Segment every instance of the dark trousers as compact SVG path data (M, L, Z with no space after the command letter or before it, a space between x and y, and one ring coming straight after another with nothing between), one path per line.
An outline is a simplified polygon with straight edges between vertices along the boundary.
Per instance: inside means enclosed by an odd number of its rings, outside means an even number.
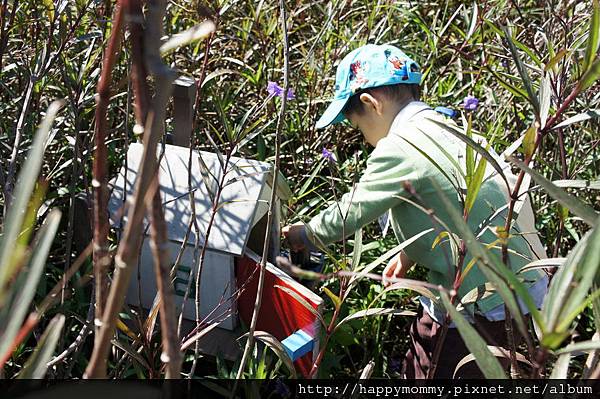
M407 379L424 379L432 365L433 352L440 337L443 327L432 319L426 311L420 305L417 316L410 327L410 346L403 363L402 372ZM457 328L449 328L441 350L434 378L442 378L446 379L457 378L470 379L485 378L474 360L460 367L455 377L454 373L457 365L463 358L471 353L467 348L459 333ZM483 317L476 315L474 327L486 341L490 345L508 348L505 321L489 321ZM510 371L510 362L505 358L498 358L506 370ZM515 331L517 346L523 338Z

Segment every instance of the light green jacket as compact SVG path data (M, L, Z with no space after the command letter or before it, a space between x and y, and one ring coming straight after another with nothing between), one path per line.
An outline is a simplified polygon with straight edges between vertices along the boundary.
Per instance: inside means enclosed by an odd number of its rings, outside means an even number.
M380 140L368 159L366 170L352 191L344 195L338 204L333 204L312 219L308 224L307 235L311 241L325 245L342 239L343 231L348 236L390 210L391 225L399 243L432 227L436 228L404 249L408 257L429 270L429 282L452 288L455 266L448 263L446 254L452 254L448 240L444 240L432 250L432 245L441 227L434 225L431 217L406 200L412 201L434 210L435 214L455 233L460 232L451 220L439 195L431 181L435 181L446 196L463 215L462 206L455 185L464 188L465 183L455 165L459 165L464 172L466 144L433 121L441 122L447 126L453 122L420 102L412 102L400 111L393 123L387 136ZM489 164L485 178L468 219L468 223L482 244L492 243L497 237L493 230L494 226L504 226L508 199L508 190L496 171ZM518 220L512 233L529 233L511 237L509 241L509 265L515 272L531 261L546 256L534 228L531 207L528 200L519 205L528 216L528 221ZM487 280L476 263L459 289L459 298L475 288L485 284ZM468 310L484 313L504 302L497 293L477 301L476 307ZM541 277L541 271L535 270L520 274L529 286ZM514 178L508 165L497 157L512 185ZM416 195L411 195L404 183L409 183ZM490 249L500 258L502 252L498 249ZM468 264L471 258L468 254L462 268Z

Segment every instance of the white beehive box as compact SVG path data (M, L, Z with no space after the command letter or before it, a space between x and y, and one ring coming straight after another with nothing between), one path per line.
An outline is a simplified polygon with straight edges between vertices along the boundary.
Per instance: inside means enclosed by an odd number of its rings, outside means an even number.
M211 219L213 203L220 181L224 182L218 206L206 245L206 253L201 273L200 298L200 320L210 315L211 321L235 306L232 297L236 289L234 265L234 257L242 255L246 247L258 253L262 252L272 179L271 166L266 163L232 157L225 168L225 178L220 162L225 162L225 156L221 159L214 153L193 151L191 168L188 168L189 159L189 149L177 146L166 145L157 151L160 162L159 179L169 240L168 248L173 264L183 245L183 250L174 284L177 304L181 308L188 281L192 278L191 289L184 310L184 319L196 320L195 281L199 257L195 256L196 242L194 225L186 240L186 234L194 216L200 233L199 248L204 244L204 237ZM109 204L111 225L121 231L127 222L126 213L122 211L127 198L132 196L134 184L142 155L142 144L130 144L127 154L127 160L116 179L112 181L112 193ZM149 232L146 226L138 272L133 274L127 296L128 303L150 309L156 294L156 282L153 257L149 245ZM282 180L278 185L278 193L273 222L269 258L273 259L279 252L279 198L287 199L291 193ZM237 319L234 312L218 326L230 330L236 327ZM194 191L195 212L193 212L189 196L190 188ZM188 184L188 169L191 171L191 185Z

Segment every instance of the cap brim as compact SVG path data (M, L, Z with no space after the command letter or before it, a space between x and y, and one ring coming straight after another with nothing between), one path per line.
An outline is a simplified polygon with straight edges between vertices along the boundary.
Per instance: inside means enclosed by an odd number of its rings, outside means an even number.
M344 99L334 99L330 104L316 124L316 129L321 129L333 124L341 122L346 119L342 112L342 111L348 100L348 98Z

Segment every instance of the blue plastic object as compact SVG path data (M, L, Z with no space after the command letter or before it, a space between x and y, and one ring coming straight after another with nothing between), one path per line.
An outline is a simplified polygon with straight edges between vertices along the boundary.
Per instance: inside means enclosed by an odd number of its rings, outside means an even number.
M314 346L314 338L312 337L302 330L298 330L283 340L282 344L289 357L294 361L298 359L304 355L312 350Z
M435 108L435 112L436 111L449 117L452 118L456 116L456 111L450 108L439 106Z

